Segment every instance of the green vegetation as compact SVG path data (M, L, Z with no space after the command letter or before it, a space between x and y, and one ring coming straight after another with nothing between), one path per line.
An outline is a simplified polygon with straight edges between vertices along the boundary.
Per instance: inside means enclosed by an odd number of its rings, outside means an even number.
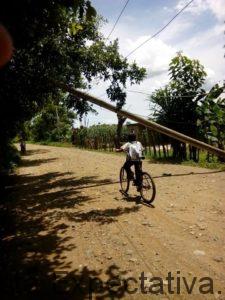
M199 95L203 93L202 86L205 80L206 74L202 65L196 60L192 60L178 52L178 55L172 59L169 69L170 81L166 86L155 91L152 95L150 101L155 104L155 108L153 116L158 123L195 138L197 137L197 114L196 110L197 106L197 99ZM187 158L187 151L185 143L180 142L175 140L171 140L174 158L185 159ZM197 161L196 148L189 152L193 152L193 158Z
M93 110L92 106L82 99L61 91L56 81L64 82L76 88L87 89L91 87L94 79L99 79L109 83L106 91L110 100L114 102L119 110L126 102L126 84L138 84L145 78L146 69L138 67L136 63L128 63L127 59L120 55L118 40L110 42L105 40L98 28L104 22L88 0L55 0L30 0L18 1L10 0L3 3L0 12L1 22L11 34L15 49L13 57L9 63L0 69L0 101L1 105L0 114L0 172L4 169L10 168L16 161L17 153L13 154L12 141L17 134L23 136L27 135L36 141L49 142L69 141L70 130L72 121L71 111L75 111L78 117L82 118L88 111ZM169 84L153 93L151 100L155 105L154 119L164 125L189 135L214 144L224 150L224 99L214 100L225 90L216 86L212 89L209 96L205 97L205 91L203 87L206 75L204 68L197 60L192 60L179 53L171 62L169 69L170 77ZM124 118L118 118L118 126L112 128L102 124L101 130L97 127L81 130L78 135L78 144L82 147L86 143L89 148L100 149L112 149L114 144L119 145L123 131ZM158 141L164 141L161 145L172 144L174 159L186 160L188 157L196 161L200 160L199 153L193 146L188 150L185 144L174 140L158 136L156 141L155 137L148 134L146 140L153 140L154 156L156 156L156 148ZM164 147L164 155L169 151Z
M216 99L224 90L225 86L221 87L217 85L213 87L207 96L203 86L205 80L206 74L203 67L198 60L192 60L178 52L178 55L172 59L169 69L170 81L166 86L155 91L150 98L150 102L155 104L152 116L154 120L163 125L192 137L205 141L212 144L214 140L214 145L224 150L225 136L224 134L225 130L225 103L225 99ZM187 148L186 144L173 139L169 139L169 143L172 147L172 156L175 160L185 160L189 158L197 162L199 159L199 151L194 147Z
M209 143L218 145L219 148L223 150L225 149L225 98L219 96L224 91L224 87L220 87L217 83L203 99L202 98L198 110L198 116L199 114L198 124L200 131L201 135L205 141Z
M74 139L74 144L80 147L88 148L89 149L104 150L108 150L112 151L115 146L115 141L117 129L117 125L112 125L102 124L100 125L94 125L88 128L83 128L79 129L75 132ZM128 131L126 127L123 127L122 130L121 134L121 138L126 141L126 135Z
M225 171L225 164L218 159L218 158L214 156L210 156L210 159L208 153L204 151L200 151L199 154L199 158L198 162L194 161L195 160L187 159L185 160L177 158L173 158L172 154L172 150L171 150L168 157L159 156L158 153L156 156L149 152L146 154L146 158L152 163L165 164L178 164L182 165L199 167L211 169L216 169L220 170Z
M40 141L53 142L63 142L67 141L67 142L71 141L72 132L72 128L73 122L75 118L75 113L72 111L67 109L66 105L61 104L57 105L52 102L50 102L33 118L29 125L29 135L30 139L36 142Z
M20 155L17 149L13 144L13 142L6 144L5 147L7 148L1 148L2 153L5 153L2 156L0 152L0 165L2 169L0 173L1 176L1 173L5 173L7 171L11 172L12 171L13 171L20 161Z
M1 6L0 15L1 22L9 31L13 40L15 51L12 59L4 68L0 69L0 101L1 105L0 114L0 151L1 161L6 161L11 141L23 128L25 123L39 114L50 98L58 105L62 93L56 82L61 81L76 88L88 89L92 84L92 80L98 78L108 82L107 92L110 99L120 108L125 102L126 98L125 86L127 82L138 83L145 77L145 69L139 67L134 63L129 64L127 60L120 55L118 40L108 43L99 32L99 27L103 19L98 16L90 1L86 0L58 0L54 1L50 0L28 0L20 1L8 0ZM74 110L81 116L93 108L88 103L71 95L65 94L63 100L67 107ZM0 165L1 170L4 165Z

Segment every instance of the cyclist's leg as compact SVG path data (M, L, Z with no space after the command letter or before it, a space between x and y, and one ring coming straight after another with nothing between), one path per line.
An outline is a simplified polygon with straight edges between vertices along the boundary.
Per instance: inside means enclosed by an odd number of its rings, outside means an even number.
M131 167L133 164L133 162L129 160L126 160L126 161L123 166L126 171L128 175L129 180L130 179L133 179L134 178L134 174L131 169Z
M135 161L134 164L135 168L136 184L139 188L140 187L142 182L141 174L142 172L142 162L140 161Z

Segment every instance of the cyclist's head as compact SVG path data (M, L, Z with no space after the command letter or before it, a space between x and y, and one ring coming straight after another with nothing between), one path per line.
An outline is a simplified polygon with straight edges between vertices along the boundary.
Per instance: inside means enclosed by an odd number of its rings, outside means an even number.
M136 135L134 133L130 133L129 135L128 133L128 142L131 142L136 141Z

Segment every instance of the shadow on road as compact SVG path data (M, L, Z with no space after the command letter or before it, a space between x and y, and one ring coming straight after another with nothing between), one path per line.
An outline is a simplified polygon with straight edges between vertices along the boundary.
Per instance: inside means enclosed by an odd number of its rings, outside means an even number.
M101 180L96 176L91 176L76 178L71 173L49 172L41 175L35 175L29 174L10 177L4 193L0 198L0 272L1 276L1 291L2 299L87 299L92 290L97 288L93 284L93 277L97 278L94 282L101 282L100 278L102 274L109 280L115 279L112 270L120 268L114 265L105 270L91 270L87 267L77 268L71 271L72 261L65 263L65 254L80 246L74 244L71 224L78 222L96 222L100 225L115 222L119 216L137 211L138 207L129 208L95 209L85 212L75 210L82 206L88 201L93 201L94 197L82 194L78 187L99 186L106 184L114 184L109 179ZM125 292L124 287L118 287L116 293L110 290L106 283L100 290L98 294L98 299L122 298ZM49 162L49 160L35 160L25 159L28 166ZM79 283L83 281L87 283L83 286ZM54 271L60 270L60 276Z
M47 159L43 159L29 160L25 159L27 160L22 160L20 164L21 167L29 167L38 166L42 164L47 163L55 162L58 159L56 158L49 158Z
M173 177L185 176L196 175L206 175L220 173L225 172L225 171L221 170L217 170L219 171L215 171L201 172L197 172L181 173L175 174L169 173L165 173L161 175L157 176L153 176L154 179L158 178Z
M67 216L70 221L79 222L97 222L101 225L109 223L116 222L118 216L130 213L139 211L139 207L135 206L131 207L126 207L124 208L120 207L113 209L96 209L86 212L82 212L74 214L75 213L67 213Z
M45 154L50 152L50 150L44 149L37 149L33 150L27 150L25 155L24 153L24 156L30 156L38 154Z
M128 194L124 193L122 193L123 197L123 199L129 202L135 202L137 204L141 204L146 206L150 208L154 208L156 207L152 204L146 202L142 200L141 196L140 195L132 196Z

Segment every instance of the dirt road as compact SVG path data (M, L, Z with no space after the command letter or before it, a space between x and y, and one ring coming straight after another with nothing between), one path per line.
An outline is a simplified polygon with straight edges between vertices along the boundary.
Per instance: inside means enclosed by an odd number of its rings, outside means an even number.
M1 209L2 237L0 253L3 295L3 299L155 299L225 299L225 173L206 169L164 164L154 164L144 161L143 169L151 173L157 186L157 195L152 207L144 205L137 200L134 187L129 198L124 198L119 191L118 172L124 160L124 156L78 150L74 148L63 148L32 145L28 145L28 154L24 157L22 165L19 169L19 176L13 177L14 183L9 184ZM202 294L212 289L212 282L204 276L210 277L213 281L214 294ZM193 283L192 296L186 290L191 287ZM167 278L169 271L175 279ZM163 176L163 173L171 173L172 176ZM149 282L154 276L161 277ZM163 294L152 294L163 290Z

